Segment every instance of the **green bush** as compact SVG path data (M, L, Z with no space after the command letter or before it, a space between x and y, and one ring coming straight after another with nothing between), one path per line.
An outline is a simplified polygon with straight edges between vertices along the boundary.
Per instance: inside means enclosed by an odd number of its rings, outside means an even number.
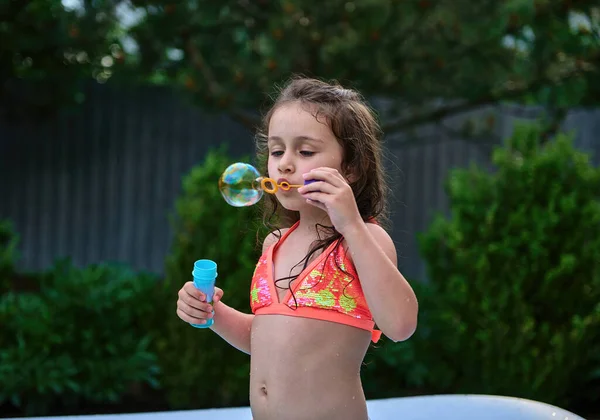
M150 351L151 335L142 331L142 325L155 309L154 302L146 297L153 294L157 283L156 278L142 274L136 274L122 267L101 265L78 269L65 260L57 262L53 268L41 276L39 293L5 293L0 300L0 404L9 401L29 415L46 415L56 406L75 408L82 403L105 403L116 402L134 388L143 384L157 386L158 363L156 356Z
M249 356L235 349L209 329L197 329L181 321L176 314L177 291L190 279L194 261L201 259L211 259L218 264L217 285L224 290L223 302L245 313L250 313L249 300L250 281L260 250L256 243L256 230L261 229L256 207L235 208L227 204L219 193L217 181L226 167L234 162L221 150L209 153L204 162L193 169L183 180L183 191L176 204L176 214L172 221L174 236L169 255L166 260L166 301L162 313L165 321L164 334L158 343L158 351L164 375L161 380L165 387L169 403L174 408L199 408L248 404Z
M476 168L453 170L446 188L451 202L451 218L438 216L421 239L421 252L427 263L430 277L429 284L417 285L420 307L419 329L412 339L388 352L386 357L399 362L394 366L410 385L431 392L481 393L518 396L568 407L597 396L600 373L600 181L600 170L589 164L587 155L574 149L569 138L561 134L551 143L541 144L539 130L532 126L520 126L503 148L496 149L493 155L494 173Z
M12 223L7 220L0 220L0 293L3 293L9 289L10 285L10 279L14 273L17 259L17 247L19 238L15 231Z

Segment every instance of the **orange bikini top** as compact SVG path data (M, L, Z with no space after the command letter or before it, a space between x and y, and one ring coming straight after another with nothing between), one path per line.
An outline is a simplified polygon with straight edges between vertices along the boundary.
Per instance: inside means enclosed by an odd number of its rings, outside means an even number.
M273 277L274 273L273 257L278 245L282 243L297 226L297 221L281 238L278 242L270 246L260 258L256 266L251 284L250 299L252 311L255 315L274 314L303 317L340 323L371 331L372 341L376 343L380 339L381 331L373 329L375 324L363 293L356 269L337 240L333 243L301 272L281 302L279 300Z

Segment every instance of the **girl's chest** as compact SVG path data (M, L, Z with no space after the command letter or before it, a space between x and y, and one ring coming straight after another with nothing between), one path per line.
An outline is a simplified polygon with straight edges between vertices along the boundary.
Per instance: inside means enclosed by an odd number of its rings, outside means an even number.
M308 252L309 244L301 244L295 247L292 242L288 240L279 246L273 256L273 277L280 303L290 288L294 286L297 282L302 280L299 276L307 265L311 263L318 255L319 250L306 261L306 256Z

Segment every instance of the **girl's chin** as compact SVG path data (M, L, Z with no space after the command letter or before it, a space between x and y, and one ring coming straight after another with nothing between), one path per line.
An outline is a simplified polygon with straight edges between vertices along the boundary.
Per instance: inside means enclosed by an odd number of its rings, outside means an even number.
M289 211L294 211L298 212L307 210L311 212L316 211L324 211L306 202L305 198L299 196L293 198L289 197L278 197L278 201L282 207Z
M291 200L280 200L279 202L282 207L289 211L295 211L297 212L306 208L302 203L293 203L289 201Z

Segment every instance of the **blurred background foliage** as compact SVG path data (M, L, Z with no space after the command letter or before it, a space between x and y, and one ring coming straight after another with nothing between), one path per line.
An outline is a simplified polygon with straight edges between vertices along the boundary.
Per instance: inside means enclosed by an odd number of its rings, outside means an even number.
M376 368L388 372L388 380L404 378L404 386L425 389L432 393L474 393L518 396L569 407L595 403L600 391L600 358L594 350L600 345L600 170L589 163L589 156L575 149L570 138L560 133L552 143L544 144L539 126L519 126L503 146L493 151L494 173L476 166L451 170L446 183L452 217L439 214L420 238L420 251L427 264L429 282L413 282L420 301L419 327L415 336L406 342L387 347L376 356ZM377 393L394 386L391 382L384 387L378 376L370 384Z
M479 107L509 102L542 106L546 113L537 125L522 127L493 152L493 172L474 167L450 172L447 185L452 215L438 218L421 237L421 253L428 266L429 280L411 279L420 299L421 317L416 335L405 343L381 342L370 349L362 373L368 398L434 393L494 393L535 399L575 410L591 410L600 387L599 332L600 174L558 129L568 108L598 106L600 95L600 8L594 0L521 0L468 2L464 0L356 1L237 1L0 0L0 108L6 121L50 118L85 102L86 83L163 85L171 87L207 112L226 113L252 128L269 92L295 73L342 81L378 101L386 133L401 132ZM172 215L173 238L163 276L137 273L122 265L102 264L77 269L67 259L40 273L17 272L18 234L8 220L0 222L0 413L46 414L193 408L248 405L249 358L213 335L187 326L175 317L176 292L189 277L193 261L200 255L219 261L219 281L229 305L248 312L248 282L260 249L255 239L264 233L253 208L235 209L225 204L213 182L231 160L224 149L213 151L182 179L182 191ZM482 121L491 130L495 121Z
M324 3L312 0L205 1L135 0L34 0L30 1L0 0L0 76L2 99L23 108L23 112L51 113L84 100L82 83L92 78L101 83L114 81L167 84L178 88L206 110L225 110L249 125L255 124L255 112L264 102L266 93L295 73L348 82L367 96L386 99L386 131L402 129L484 105L507 101L545 105L552 110L551 120L568 106L597 104L600 97L600 8L594 0L483 0L475 3L464 0L359 1L333 0Z
M587 155L576 150L567 136L560 134L554 142L543 143L540 125L520 127L504 145L494 150L494 174L476 167L452 170L447 181L452 217L439 216L421 236L421 251L430 275L428 282L412 281L420 301L420 318L418 332L407 342L395 343L385 339L370 349L362 371L367 398L438 393L485 393L529 398L577 410L594 406L600 387L600 359L596 350L600 342L600 171L589 163ZM266 233L257 221L256 208L233 208L220 199L216 184L206 181L218 177L229 159L223 150L215 150L185 177L173 217L174 239L165 262L165 279L129 271L128 267L101 265L77 269L62 260L47 272L24 275L14 272L16 235L8 223L3 224L1 256L3 293L0 299L0 401L31 414L84 411L100 401L121 411L135 402L148 402L146 409L179 409L248 405L249 357L228 345L215 334L194 329L174 316L177 291L190 275L193 262L199 255L219 261L219 284L225 291L224 301L248 313L248 280L251 276L260 247L256 238Z

